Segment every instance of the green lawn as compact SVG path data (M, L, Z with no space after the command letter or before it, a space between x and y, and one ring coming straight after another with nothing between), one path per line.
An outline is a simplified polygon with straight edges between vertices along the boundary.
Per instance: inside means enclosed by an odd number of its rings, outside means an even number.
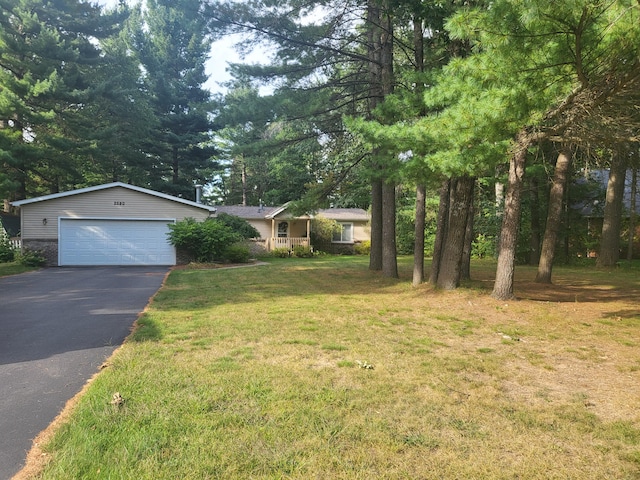
M17 262L13 262L9 263L0 263L0 277L18 274L37 269L36 267L25 266Z
M638 270L630 269L608 272L578 269L556 271L557 286L528 291L519 302L497 302L488 296L494 264L474 264L474 281L454 293L437 291L428 286L410 287L410 259L401 259L401 281L386 279L370 271L365 257L323 257L314 259L275 259L267 265L235 269L175 269L138 324L136 331L102 371L37 457L49 461L38 478L54 479L468 479L533 479L640 478L640 323ZM536 271L522 268L516 275L522 290ZM568 298L539 298L557 292ZM111 401L118 392L124 403Z

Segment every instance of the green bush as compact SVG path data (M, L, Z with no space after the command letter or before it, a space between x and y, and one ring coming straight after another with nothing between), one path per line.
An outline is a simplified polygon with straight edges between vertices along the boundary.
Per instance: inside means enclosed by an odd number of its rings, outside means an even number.
M496 238L482 234L478 234L476 238L472 244L472 258L492 258L496 256Z
M224 260L224 255L229 246L242 240L241 235L234 231L231 227L214 219L209 219L202 222L198 222L192 218L187 218L179 222L169 225L170 231L168 235L170 243L178 248L182 249L196 261L203 263L221 260Z
M299 245L293 248L293 254L295 257L304 258L309 258L314 256L313 252L309 246L305 246Z
M221 223L228 226L234 231L239 234L245 239L258 238L260 237L260 233L248 222L246 220L236 216L225 213L221 213L217 215L216 220Z
M14 261L16 254L16 250L9 242L4 236L0 240L0 263L8 263Z
M332 240L334 233L339 232L341 227L337 221L319 215L311 220L311 224L310 239L316 250L331 252Z
M282 258L286 258L290 256L290 250L284 247L279 247L281 248L276 248L271 251L271 255L274 257Z
M32 250L26 250L21 253L16 254L16 258L17 262L24 266L35 267L39 267L45 265L46 259L41 252Z
M358 255L369 255L370 253L371 246L371 242L368 240L362 242L354 244L354 252Z
M224 254L224 260L228 261L232 263L248 263L250 258L250 252L248 247L244 245L240 244L234 244L227 248Z

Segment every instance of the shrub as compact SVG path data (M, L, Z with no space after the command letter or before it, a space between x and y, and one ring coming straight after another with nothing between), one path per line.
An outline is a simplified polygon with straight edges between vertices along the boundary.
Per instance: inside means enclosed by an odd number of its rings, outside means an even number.
M309 258L314 256L313 252L309 246L305 246L299 245L293 248L293 254L295 257L304 258Z
M0 240L0 263L8 263L14 261L16 254L16 250L4 236Z
M276 248L271 251L271 255L275 257L284 258L286 258L290 256L290 252L287 248L283 247L279 247L281 248Z
M179 222L169 225L170 231L168 235L172 245L182 249L194 258L195 261L204 263L213 261L222 260L225 252L229 246L241 240L241 235L237 233L230 227L214 219L209 219L202 222L198 222L192 218L187 218Z
M260 238L260 233L248 222L246 220L236 216L225 213L221 213L217 215L216 220L221 223L228 226L235 232L241 235L243 239Z
M366 240L361 242L354 245L354 252L358 255L370 255L371 243L369 240Z
M39 267L45 265L46 259L41 252L33 250L26 250L23 252L17 254L16 259L19 263L25 266L34 267Z
M228 247L225 251L224 255L224 259L232 263L248 263L250 258L250 252L248 247L244 245L240 244L235 244Z
M496 238L482 234L478 234L476 238L472 244L472 254L473 258L490 258L495 257L496 253Z
M332 240L334 233L339 232L341 228L337 221L319 215L311 220L311 225L310 238L312 243L316 249L327 252L331 251Z
M396 224L396 246L398 254L405 255L413 254L415 243L415 206L411 205L403 208L398 208Z

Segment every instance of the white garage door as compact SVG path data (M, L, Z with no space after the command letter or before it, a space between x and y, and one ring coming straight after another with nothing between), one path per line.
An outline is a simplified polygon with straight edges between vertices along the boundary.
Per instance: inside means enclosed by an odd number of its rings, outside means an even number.
M174 265L176 261L175 248L167 241L168 225L172 220L141 220L71 219L61 219L59 231L59 265L64 266L87 265Z

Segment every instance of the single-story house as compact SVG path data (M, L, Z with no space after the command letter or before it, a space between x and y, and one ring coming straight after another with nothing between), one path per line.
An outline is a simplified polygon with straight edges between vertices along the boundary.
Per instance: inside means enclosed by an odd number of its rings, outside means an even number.
M320 209L313 215L294 216L288 211L289 203L279 207L257 206L217 206L217 214L224 213L245 219L250 224L259 232L260 236L257 240L265 250L271 251L277 248L285 248L290 250L297 246L310 246L311 220L318 215L335 221L342 227L333 236L331 248L333 252L353 251L354 244L370 240L369 214L364 210L357 208L338 208Z
M12 206L20 207L21 219L20 229L23 249L37 250L43 253L49 265L69 266L86 265L176 265L177 261L176 249L167 240L168 224L190 217L200 221L214 216L216 208L147 189L119 182L100 185L13 202Z

